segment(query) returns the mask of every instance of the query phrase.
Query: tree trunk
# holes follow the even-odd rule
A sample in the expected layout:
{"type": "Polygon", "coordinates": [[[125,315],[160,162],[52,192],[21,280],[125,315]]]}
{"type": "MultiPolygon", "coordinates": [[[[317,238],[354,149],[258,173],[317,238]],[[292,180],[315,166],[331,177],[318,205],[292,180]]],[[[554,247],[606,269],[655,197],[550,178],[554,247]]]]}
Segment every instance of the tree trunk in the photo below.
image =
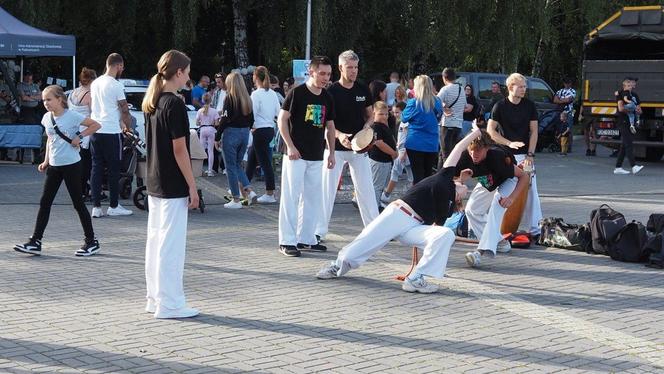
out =
{"type": "Polygon", "coordinates": [[[551,0],[546,0],[543,11],[543,22],[540,22],[542,28],[540,32],[537,49],[533,63],[533,68],[530,76],[536,77],[540,76],[542,68],[544,53],[544,49],[547,44],[546,38],[547,32],[546,28],[550,27],[551,17],[549,16],[550,10],[551,0]]]}
{"type": "Polygon", "coordinates": [[[234,46],[236,65],[240,68],[247,67],[249,63],[247,37],[247,16],[248,12],[247,10],[246,1],[242,0],[233,0],[234,31],[234,46]]]}

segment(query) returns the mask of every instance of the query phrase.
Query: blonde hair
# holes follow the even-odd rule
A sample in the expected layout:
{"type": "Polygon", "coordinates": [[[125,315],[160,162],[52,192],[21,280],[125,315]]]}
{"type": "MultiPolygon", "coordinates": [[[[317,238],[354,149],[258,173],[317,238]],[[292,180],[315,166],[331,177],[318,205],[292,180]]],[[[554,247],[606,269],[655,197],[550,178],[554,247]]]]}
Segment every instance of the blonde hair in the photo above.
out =
{"type": "Polygon", "coordinates": [[[170,79],[180,70],[185,70],[190,64],[191,60],[185,53],[175,50],[169,50],[161,56],[157,64],[157,73],[152,77],[141,106],[144,113],[154,113],[160,96],[163,91],[165,81],[170,79]]]}
{"type": "Polygon", "coordinates": [[[246,116],[252,112],[252,103],[245,84],[240,74],[233,72],[226,77],[225,84],[227,88],[227,95],[226,99],[231,101],[233,105],[241,109],[242,114],[246,116]]]}
{"type": "Polygon", "coordinates": [[[435,98],[433,92],[433,83],[430,77],[426,75],[418,75],[414,80],[414,94],[417,104],[423,108],[425,112],[429,112],[433,110],[435,105],[435,98]]]}
{"type": "Polygon", "coordinates": [[[62,87],[58,85],[49,85],[43,90],[42,95],[47,95],[51,94],[57,99],[59,99],[63,107],[63,108],[67,109],[68,108],[67,97],[62,87]]]}
{"type": "Polygon", "coordinates": [[[271,85],[270,79],[270,75],[268,69],[264,66],[258,66],[254,71],[253,76],[257,79],[259,88],[262,88],[266,90],[266,91],[270,89],[271,85]]]}
{"type": "Polygon", "coordinates": [[[527,82],[526,78],[522,75],[518,73],[512,73],[507,77],[506,81],[506,85],[508,89],[513,85],[514,85],[520,82],[526,83],[527,82]]]}
{"type": "Polygon", "coordinates": [[[395,100],[398,96],[402,96],[400,97],[405,100],[402,101],[406,101],[407,99],[407,92],[405,88],[401,85],[400,85],[396,87],[395,92],[395,100]]]}
{"type": "Polygon", "coordinates": [[[374,111],[385,110],[389,110],[389,108],[387,104],[385,102],[381,101],[378,101],[374,103],[373,108],[374,111]]]}
{"type": "Polygon", "coordinates": [[[211,94],[208,92],[203,95],[202,99],[204,103],[203,110],[203,114],[207,116],[210,105],[211,98],[211,94]]]}

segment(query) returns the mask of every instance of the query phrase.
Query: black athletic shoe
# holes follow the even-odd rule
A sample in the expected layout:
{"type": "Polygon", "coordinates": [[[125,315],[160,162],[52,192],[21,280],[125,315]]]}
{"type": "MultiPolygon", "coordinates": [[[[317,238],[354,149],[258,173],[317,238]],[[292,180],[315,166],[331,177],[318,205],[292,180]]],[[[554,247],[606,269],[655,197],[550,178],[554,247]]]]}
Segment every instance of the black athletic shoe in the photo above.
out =
{"type": "Polygon", "coordinates": [[[301,256],[301,252],[295,247],[297,246],[287,245],[280,245],[279,250],[279,252],[286,256],[291,257],[299,257],[301,256]]]}
{"type": "Polygon", "coordinates": [[[19,244],[14,246],[14,250],[19,252],[26,253],[38,256],[41,254],[41,240],[35,239],[31,237],[27,243],[23,244],[19,244]]]}
{"type": "Polygon", "coordinates": [[[298,249],[306,249],[314,251],[318,251],[322,252],[327,250],[327,247],[323,245],[319,244],[310,245],[301,243],[298,243],[297,246],[298,249]]]}
{"type": "Polygon", "coordinates": [[[589,149],[587,149],[586,152],[585,156],[586,154],[586,156],[590,156],[592,155],[592,151],[589,149]]]}
{"type": "Polygon", "coordinates": [[[75,252],[75,255],[81,257],[85,257],[93,255],[100,251],[100,246],[98,240],[95,239],[89,240],[86,239],[84,243],[80,248],[80,249],[75,252]]]}
{"type": "Polygon", "coordinates": [[[591,156],[596,156],[596,150],[592,150],[591,153],[590,157],[591,156]]]}

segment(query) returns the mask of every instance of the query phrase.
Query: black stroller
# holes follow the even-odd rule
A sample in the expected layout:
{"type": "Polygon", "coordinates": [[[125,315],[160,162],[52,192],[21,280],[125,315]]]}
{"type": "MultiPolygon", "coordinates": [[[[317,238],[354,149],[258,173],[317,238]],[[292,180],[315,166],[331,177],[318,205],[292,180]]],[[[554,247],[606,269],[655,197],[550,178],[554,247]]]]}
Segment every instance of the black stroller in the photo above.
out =
{"type": "Polygon", "coordinates": [[[538,140],[536,148],[536,152],[540,152],[545,149],[553,153],[557,153],[561,151],[561,147],[557,136],[562,128],[563,124],[560,119],[561,110],[557,109],[553,109],[541,114],[538,121],[538,140]]]}
{"type": "MultiPolygon", "coordinates": [[[[137,166],[140,159],[145,159],[146,149],[145,143],[137,136],[139,134],[127,132],[122,134],[123,140],[122,159],[119,182],[119,196],[124,199],[129,199],[132,194],[132,188],[133,180],[137,170],[137,166]]],[[[137,186],[143,186],[142,178],[137,178],[137,186]]]]}

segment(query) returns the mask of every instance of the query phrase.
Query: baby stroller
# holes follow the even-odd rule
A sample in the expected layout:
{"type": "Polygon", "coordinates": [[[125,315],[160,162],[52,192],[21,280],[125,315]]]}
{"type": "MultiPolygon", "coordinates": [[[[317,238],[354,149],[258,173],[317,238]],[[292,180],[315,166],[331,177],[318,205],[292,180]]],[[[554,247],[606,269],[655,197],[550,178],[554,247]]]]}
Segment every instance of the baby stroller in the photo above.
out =
{"type": "MultiPolygon", "coordinates": [[[[119,183],[119,194],[122,199],[127,199],[131,197],[133,181],[139,159],[145,157],[146,151],[145,143],[139,138],[137,133],[125,132],[122,136],[123,145],[122,150],[122,156],[119,183]]],[[[142,185],[142,180],[139,184],[142,185]]]]}
{"type": "MultiPolygon", "coordinates": [[[[144,184],[144,179],[147,174],[146,170],[147,164],[143,152],[143,157],[138,160],[136,171],[137,181],[137,188],[133,195],[133,201],[135,206],[142,210],[148,210],[148,199],[147,188],[144,184]]],[[[202,176],[203,160],[208,157],[200,144],[198,137],[195,130],[190,130],[190,154],[192,165],[192,170],[194,178],[198,178],[202,176]]],[[[205,203],[201,189],[197,190],[199,198],[199,209],[202,214],[205,210],[205,203]]]]}
{"type": "Polygon", "coordinates": [[[538,123],[538,140],[536,148],[536,152],[540,152],[544,149],[546,149],[553,153],[561,152],[561,147],[557,135],[562,127],[562,123],[560,119],[561,110],[554,109],[543,113],[539,118],[538,123]]]}

